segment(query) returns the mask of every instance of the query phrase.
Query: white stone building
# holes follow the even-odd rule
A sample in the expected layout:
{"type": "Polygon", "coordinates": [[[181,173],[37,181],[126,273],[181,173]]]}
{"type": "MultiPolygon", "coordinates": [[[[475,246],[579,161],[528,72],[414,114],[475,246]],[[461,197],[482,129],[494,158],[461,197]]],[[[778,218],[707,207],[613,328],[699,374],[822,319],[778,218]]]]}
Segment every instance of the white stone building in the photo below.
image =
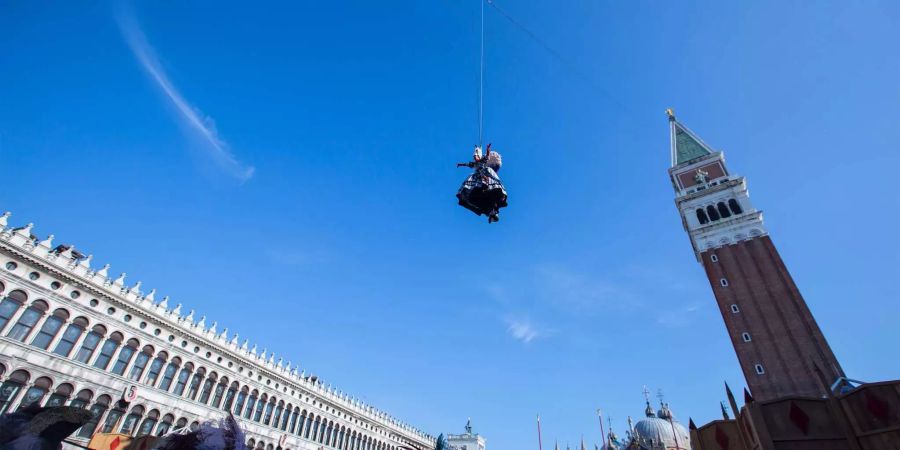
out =
{"type": "Polygon", "coordinates": [[[191,311],[184,315],[181,305],[169,306],[167,296],[156,302],[155,291],[141,292],[141,282],[127,287],[124,274],[110,278],[108,265],[92,270],[90,255],[84,256],[70,246],[53,246],[53,235],[39,241],[32,233],[32,223],[20,228],[7,227],[8,212],[0,217],[0,412],[12,411],[31,403],[80,406],[96,413],[96,419],[77,432],[71,440],[85,445],[94,431],[115,431],[136,435],[157,434],[223,417],[231,410],[247,434],[249,447],[258,449],[429,450],[434,448],[434,437],[328,385],[270,353],[262,350],[191,311]],[[130,386],[136,386],[137,398],[124,407],[119,401],[130,386]]]}

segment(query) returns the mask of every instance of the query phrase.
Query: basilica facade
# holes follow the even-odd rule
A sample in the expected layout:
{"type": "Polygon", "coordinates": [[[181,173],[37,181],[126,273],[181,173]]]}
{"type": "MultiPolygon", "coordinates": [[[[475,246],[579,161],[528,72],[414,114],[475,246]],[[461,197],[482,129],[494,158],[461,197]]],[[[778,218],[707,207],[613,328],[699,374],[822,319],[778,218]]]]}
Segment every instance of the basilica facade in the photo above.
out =
{"type": "Polygon", "coordinates": [[[155,290],[142,291],[140,282],[127,286],[124,274],[112,278],[109,265],[92,268],[92,256],[80,253],[71,245],[54,245],[52,235],[42,240],[33,235],[33,224],[17,228],[8,226],[9,212],[0,217],[0,414],[32,404],[77,406],[93,412],[93,420],[72,435],[66,445],[76,448],[85,446],[94,433],[122,433],[135,436],[160,435],[181,428],[197,427],[202,421],[220,419],[231,413],[245,432],[250,449],[429,450],[434,447],[434,437],[322,382],[314,376],[255,346],[191,311],[185,313],[179,305],[169,305],[167,297],[157,300],[155,290]]]}

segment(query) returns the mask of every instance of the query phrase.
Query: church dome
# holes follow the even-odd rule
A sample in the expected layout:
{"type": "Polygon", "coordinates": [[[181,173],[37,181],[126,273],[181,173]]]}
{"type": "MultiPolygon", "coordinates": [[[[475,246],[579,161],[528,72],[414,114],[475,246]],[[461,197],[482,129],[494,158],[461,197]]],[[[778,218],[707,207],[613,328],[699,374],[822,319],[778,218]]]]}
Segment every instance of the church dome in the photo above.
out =
{"type": "Polygon", "coordinates": [[[691,449],[690,436],[685,427],[675,420],[667,404],[663,405],[658,415],[654,413],[648,402],[646,414],[646,418],[638,422],[634,426],[634,430],[635,438],[641,441],[648,442],[652,441],[657,443],[661,440],[667,449],[672,448],[691,449]]]}

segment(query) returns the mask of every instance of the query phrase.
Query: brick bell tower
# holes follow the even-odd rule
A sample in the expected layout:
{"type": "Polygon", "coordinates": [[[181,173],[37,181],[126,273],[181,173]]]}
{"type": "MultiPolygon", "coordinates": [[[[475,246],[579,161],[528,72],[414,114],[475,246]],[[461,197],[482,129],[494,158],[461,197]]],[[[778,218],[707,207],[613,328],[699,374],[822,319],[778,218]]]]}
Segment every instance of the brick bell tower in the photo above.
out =
{"type": "Polygon", "coordinates": [[[844,373],[769,236],[763,222],[762,212],[756,209],[750,200],[745,179],[729,172],[722,152],[716,152],[676,119],[669,109],[672,166],[669,173],[676,195],[675,202],[697,258],[704,268],[750,390],[757,400],[767,400],[792,395],[824,396],[828,385],[843,377],[844,373]]]}

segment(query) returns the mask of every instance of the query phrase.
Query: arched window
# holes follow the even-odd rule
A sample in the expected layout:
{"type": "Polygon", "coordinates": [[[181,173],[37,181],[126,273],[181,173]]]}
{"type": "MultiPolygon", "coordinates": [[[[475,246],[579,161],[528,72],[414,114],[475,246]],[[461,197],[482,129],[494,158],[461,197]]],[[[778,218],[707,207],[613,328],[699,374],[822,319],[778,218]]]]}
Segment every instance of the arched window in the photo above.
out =
{"type": "Polygon", "coordinates": [[[240,417],[240,416],[243,411],[245,403],[247,399],[249,389],[245,386],[237,393],[237,398],[235,402],[234,407],[233,413],[236,417],[240,417]]]}
{"type": "Polygon", "coordinates": [[[225,396],[225,400],[223,403],[223,410],[228,411],[232,408],[235,396],[240,385],[235,381],[229,387],[227,391],[225,396]]]}
{"type": "Polygon", "coordinates": [[[303,435],[304,430],[304,426],[306,423],[307,418],[307,414],[306,410],[303,410],[300,414],[298,427],[297,430],[297,435],[302,437],[303,435]]]}
{"type": "Polygon", "coordinates": [[[323,443],[323,437],[325,433],[327,426],[327,420],[320,416],[321,417],[317,417],[317,422],[314,426],[314,431],[312,439],[315,442],[323,443]]]}
{"type": "Polygon", "coordinates": [[[0,332],[5,328],[9,321],[22,305],[27,302],[27,296],[22,290],[14,290],[0,302],[0,332]]]}
{"type": "Polygon", "coordinates": [[[711,221],[716,221],[720,219],[720,217],[715,207],[711,205],[710,205],[708,206],[707,207],[707,213],[711,221]]]}
{"type": "Polygon", "coordinates": [[[151,386],[155,385],[164,366],[168,358],[168,354],[162,350],[151,363],[145,381],[145,383],[151,386]]]}
{"type": "Polygon", "coordinates": [[[166,414],[163,418],[156,430],[156,436],[161,436],[167,433],[171,428],[174,421],[174,416],[170,414],[166,414]]]}
{"type": "Polygon", "coordinates": [[[74,390],[74,388],[71,384],[67,383],[62,383],[56,388],[54,393],[50,397],[47,402],[45,406],[47,407],[64,406],[67,401],[74,390]]]}
{"type": "Polygon", "coordinates": [[[194,375],[189,386],[188,391],[187,397],[192,400],[196,399],[198,393],[200,389],[201,384],[205,376],[206,370],[204,367],[200,367],[194,375]]]}
{"type": "Polygon", "coordinates": [[[350,448],[351,450],[355,449],[356,441],[356,434],[354,431],[351,435],[350,440],[350,448]]]}
{"type": "Polygon", "coordinates": [[[144,420],[138,429],[136,436],[139,437],[151,434],[154,427],[158,421],[159,415],[159,410],[154,409],[149,412],[144,420]]]}
{"type": "Polygon", "coordinates": [[[113,407],[108,413],[101,429],[101,433],[108,433],[112,432],[116,424],[119,420],[125,414],[127,405],[124,401],[116,401],[113,407]]]}
{"type": "Polygon", "coordinates": [[[256,442],[253,438],[250,438],[247,442],[246,444],[247,448],[253,450],[256,442]]]}
{"type": "Polygon", "coordinates": [[[109,395],[100,395],[96,402],[89,410],[91,414],[91,419],[78,431],[77,436],[84,438],[91,438],[98,425],[100,419],[109,406],[111,399],[109,395]]]}
{"type": "Polygon", "coordinates": [[[333,429],[333,422],[329,421],[325,435],[325,442],[323,442],[327,445],[332,445],[332,441],[333,429]]]}
{"type": "Polygon", "coordinates": [[[23,370],[15,370],[0,386],[0,414],[7,412],[11,405],[15,400],[23,387],[30,380],[30,374],[23,370]]]}
{"type": "Polygon", "coordinates": [[[213,389],[213,387],[217,378],[217,374],[213,371],[208,378],[204,382],[203,388],[202,388],[199,400],[200,403],[205,404],[208,402],[213,389]]]}
{"type": "Polygon", "coordinates": [[[176,395],[181,396],[193,371],[193,363],[187,362],[184,367],[179,374],[174,388],[172,392],[176,395]]]}
{"type": "Polygon", "coordinates": [[[222,401],[226,388],[228,384],[228,377],[222,377],[216,387],[215,390],[212,402],[210,406],[218,408],[222,401]]]}
{"type": "Polygon", "coordinates": [[[148,345],[143,347],[142,351],[137,356],[133,365],[129,372],[128,378],[135,381],[140,381],[148,362],[153,356],[155,349],[151,346],[148,345]]]}
{"type": "Polygon", "coordinates": [[[32,341],[31,345],[41,349],[46,350],[59,331],[62,326],[69,317],[69,312],[61,308],[54,311],[52,315],[47,318],[39,331],[32,341]]]}
{"type": "Polygon", "coordinates": [[[246,419],[251,419],[253,411],[257,401],[258,391],[254,389],[251,393],[248,401],[247,402],[247,406],[244,412],[243,417],[246,419]]]}
{"type": "Polygon", "coordinates": [[[345,443],[345,427],[342,426],[340,429],[338,443],[337,448],[342,449],[344,449],[345,443]]]}
{"type": "Polygon", "coordinates": [[[696,211],[696,215],[698,220],[701,225],[706,224],[710,221],[709,220],[705,212],[702,208],[698,208],[696,211]]]}
{"type": "Polygon", "coordinates": [[[131,412],[127,415],[123,421],[120,429],[120,433],[126,434],[130,435],[133,434],[144,413],[144,407],[139,405],[132,407],[131,412]]]}
{"type": "Polygon", "coordinates": [[[168,391],[171,386],[173,380],[180,366],[181,361],[178,357],[174,357],[164,370],[162,378],[158,387],[162,390],[168,391]]]}
{"type": "Polygon", "coordinates": [[[106,334],[106,328],[101,325],[95,325],[89,333],[85,337],[81,346],[75,356],[75,360],[82,363],[87,364],[94,353],[100,342],[106,334]]]}
{"type": "Polygon", "coordinates": [[[140,344],[136,339],[129,339],[124,347],[120,351],[113,366],[112,373],[119,375],[123,375],[132,358],[137,351],[140,344]]]}
{"type": "Polygon", "coordinates": [[[176,430],[183,429],[187,426],[187,419],[185,418],[181,418],[176,422],[175,427],[176,430]]]}
{"type": "Polygon", "coordinates": [[[263,423],[268,426],[271,422],[273,411],[275,404],[275,400],[273,397],[268,404],[266,406],[265,410],[263,423]]]}
{"type": "Polygon", "coordinates": [[[24,342],[31,333],[37,323],[49,308],[48,304],[41,300],[36,300],[31,306],[27,308],[23,314],[19,318],[18,322],[12,327],[7,335],[12,339],[24,342]]]}
{"type": "Polygon", "coordinates": [[[719,214],[722,218],[727,218],[731,216],[731,214],[728,208],[724,202],[718,202],[717,207],[719,214]]]}
{"type": "Polygon", "coordinates": [[[121,343],[125,336],[118,332],[113,332],[107,340],[103,344],[100,349],[100,353],[97,357],[94,363],[94,367],[104,370],[106,369],[110,362],[114,353],[121,343]]]}
{"type": "Polygon", "coordinates": [[[291,414],[291,427],[289,431],[287,431],[293,435],[296,430],[297,432],[297,418],[300,414],[300,409],[298,408],[294,408],[294,412],[292,413],[291,414]]]}
{"type": "Polygon", "coordinates": [[[257,402],[256,409],[253,420],[256,422],[260,422],[261,420],[262,414],[265,408],[267,401],[267,397],[264,393],[257,402]]]}
{"type": "Polygon", "coordinates": [[[304,437],[308,439],[310,437],[312,426],[313,428],[313,417],[314,417],[312,413],[311,413],[307,416],[306,420],[306,424],[304,428],[304,437]]]}
{"type": "Polygon", "coordinates": [[[46,377],[40,377],[35,382],[25,393],[19,405],[19,410],[33,404],[39,404],[43,398],[47,393],[52,385],[52,381],[46,377]]]}
{"type": "Polygon", "coordinates": [[[199,428],[199,422],[195,421],[193,422],[191,422],[189,426],[189,430],[193,432],[193,431],[197,431],[199,428]]]}
{"type": "Polygon", "coordinates": [[[281,415],[282,415],[284,409],[283,405],[283,401],[279,401],[276,407],[275,408],[275,412],[274,417],[272,421],[272,427],[274,428],[278,428],[280,424],[281,415]]]}
{"type": "Polygon", "coordinates": [[[84,409],[90,402],[93,396],[93,392],[87,389],[80,390],[69,406],[84,409]]]}
{"type": "Polygon", "coordinates": [[[83,317],[76,317],[67,327],[58,343],[53,351],[53,353],[60,355],[64,357],[68,357],[75,345],[75,344],[86,328],[88,324],[88,320],[83,317]]]}
{"type": "Polygon", "coordinates": [[[294,405],[288,404],[286,408],[287,413],[285,414],[284,423],[282,427],[282,430],[292,433],[294,432],[294,428],[296,423],[297,413],[293,408],[294,405]]]}
{"type": "Polygon", "coordinates": [[[741,207],[739,203],[734,199],[730,199],[728,202],[729,207],[731,210],[733,214],[737,215],[742,213],[743,212],[741,207]]]}

